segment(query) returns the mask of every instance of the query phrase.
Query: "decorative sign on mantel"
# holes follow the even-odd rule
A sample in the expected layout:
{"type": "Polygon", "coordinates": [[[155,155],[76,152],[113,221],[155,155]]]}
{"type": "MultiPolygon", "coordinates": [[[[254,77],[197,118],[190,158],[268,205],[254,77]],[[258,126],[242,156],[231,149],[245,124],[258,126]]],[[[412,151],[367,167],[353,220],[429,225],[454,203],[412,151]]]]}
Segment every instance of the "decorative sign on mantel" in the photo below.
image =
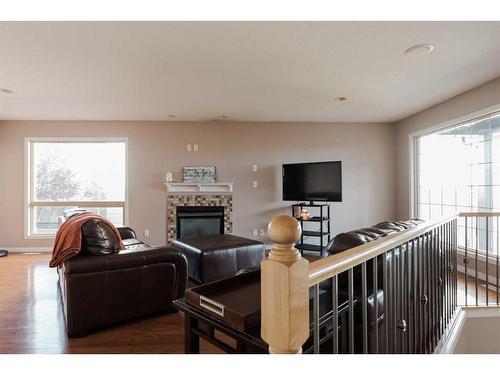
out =
{"type": "Polygon", "coordinates": [[[216,166],[196,167],[192,167],[188,166],[183,168],[183,183],[216,183],[216,166]]]}

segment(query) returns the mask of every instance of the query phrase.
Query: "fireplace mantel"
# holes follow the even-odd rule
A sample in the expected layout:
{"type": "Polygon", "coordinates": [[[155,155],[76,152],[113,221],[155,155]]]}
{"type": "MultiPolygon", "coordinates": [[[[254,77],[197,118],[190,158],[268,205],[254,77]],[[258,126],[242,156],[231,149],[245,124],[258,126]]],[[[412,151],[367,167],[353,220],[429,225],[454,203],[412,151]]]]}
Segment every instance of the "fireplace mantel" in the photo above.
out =
{"type": "Polygon", "coordinates": [[[233,192],[233,183],[174,183],[167,182],[165,185],[167,192],[172,193],[207,193],[205,194],[216,193],[221,194],[233,192]]]}

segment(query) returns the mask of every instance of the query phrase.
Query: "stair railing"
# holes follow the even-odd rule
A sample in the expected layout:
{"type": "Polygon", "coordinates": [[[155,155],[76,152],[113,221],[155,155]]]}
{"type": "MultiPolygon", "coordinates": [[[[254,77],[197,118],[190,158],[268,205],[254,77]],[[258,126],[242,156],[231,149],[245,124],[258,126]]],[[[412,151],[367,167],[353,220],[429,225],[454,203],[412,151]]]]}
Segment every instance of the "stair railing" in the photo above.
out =
{"type": "MultiPolygon", "coordinates": [[[[468,212],[435,221],[425,222],[414,227],[309,263],[294,246],[300,235],[300,225],[293,217],[279,215],[269,223],[269,237],[276,244],[262,264],[262,317],[261,336],[268,344],[271,353],[432,353],[452,321],[460,304],[457,270],[465,272],[465,303],[472,301],[467,295],[467,282],[473,279],[475,304],[480,304],[481,274],[478,270],[481,254],[479,234],[472,238],[477,244],[471,248],[470,230],[484,231],[487,267],[485,272],[488,282],[494,274],[496,296],[494,302],[498,304],[499,278],[498,269],[498,226],[500,212],[472,213],[468,212]],[[492,217],[496,217],[496,254],[491,254],[492,234],[492,217]],[[466,225],[460,225],[460,234],[465,230],[465,246],[459,246],[458,220],[464,220],[466,225]],[[486,217],[484,225],[478,228],[478,219],[486,217]],[[471,275],[471,257],[474,261],[474,269],[471,275]],[[476,226],[471,226],[471,218],[475,218],[476,226]],[[457,262],[465,258],[463,266],[457,262]]],[[[486,297],[486,305],[491,305],[493,300],[486,297]]]]}

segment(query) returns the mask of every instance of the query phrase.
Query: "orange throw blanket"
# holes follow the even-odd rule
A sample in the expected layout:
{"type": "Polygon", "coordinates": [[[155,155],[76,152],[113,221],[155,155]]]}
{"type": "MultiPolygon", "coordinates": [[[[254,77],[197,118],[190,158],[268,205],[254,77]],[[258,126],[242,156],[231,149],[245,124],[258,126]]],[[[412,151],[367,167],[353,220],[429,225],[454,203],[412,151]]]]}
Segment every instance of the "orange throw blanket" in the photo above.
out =
{"type": "Polygon", "coordinates": [[[81,251],[82,243],[82,227],[88,220],[97,219],[110,227],[115,233],[120,245],[120,249],[125,249],[118,231],[114,225],[108,220],[92,213],[82,213],[71,217],[61,225],[56,235],[56,237],[51,260],[49,263],[49,267],[59,267],[67,260],[77,255],[81,251]]]}

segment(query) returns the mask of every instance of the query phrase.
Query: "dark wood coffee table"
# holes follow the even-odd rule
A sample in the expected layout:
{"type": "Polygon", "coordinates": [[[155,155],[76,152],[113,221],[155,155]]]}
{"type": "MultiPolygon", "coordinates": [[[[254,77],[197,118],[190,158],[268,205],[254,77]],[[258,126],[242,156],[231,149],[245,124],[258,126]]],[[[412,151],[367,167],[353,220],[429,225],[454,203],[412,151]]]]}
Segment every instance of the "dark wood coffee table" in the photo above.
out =
{"type": "Polygon", "coordinates": [[[260,337],[260,326],[251,332],[242,332],[219,319],[217,319],[201,310],[186,303],[184,299],[173,301],[176,308],[184,313],[185,317],[185,354],[191,354],[200,353],[199,339],[202,338],[216,346],[227,353],[268,353],[268,346],[260,337]]]}
{"type": "Polygon", "coordinates": [[[200,337],[215,345],[227,353],[267,353],[269,347],[260,337],[260,269],[249,272],[245,272],[230,278],[196,286],[187,290],[185,298],[174,302],[175,306],[185,314],[185,353],[198,353],[200,337]]]}

